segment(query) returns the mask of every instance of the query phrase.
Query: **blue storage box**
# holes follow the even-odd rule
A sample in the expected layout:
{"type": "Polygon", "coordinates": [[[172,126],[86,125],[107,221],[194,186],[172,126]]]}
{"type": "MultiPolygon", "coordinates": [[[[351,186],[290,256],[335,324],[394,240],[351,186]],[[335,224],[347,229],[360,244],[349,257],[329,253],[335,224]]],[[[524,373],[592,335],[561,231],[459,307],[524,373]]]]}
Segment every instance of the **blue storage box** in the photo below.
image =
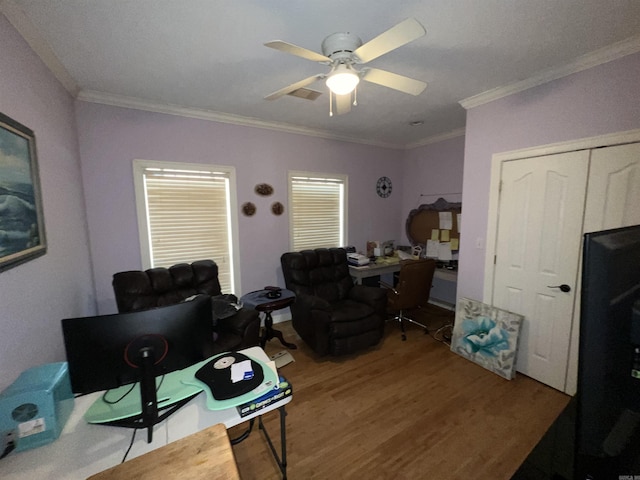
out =
{"type": "Polygon", "coordinates": [[[74,407],[74,398],[71,386],[66,362],[59,362],[34,367],[25,371],[8,387],[0,393],[0,432],[5,434],[13,432],[13,437],[16,441],[15,451],[20,451],[42,446],[58,438],[74,407]]]}

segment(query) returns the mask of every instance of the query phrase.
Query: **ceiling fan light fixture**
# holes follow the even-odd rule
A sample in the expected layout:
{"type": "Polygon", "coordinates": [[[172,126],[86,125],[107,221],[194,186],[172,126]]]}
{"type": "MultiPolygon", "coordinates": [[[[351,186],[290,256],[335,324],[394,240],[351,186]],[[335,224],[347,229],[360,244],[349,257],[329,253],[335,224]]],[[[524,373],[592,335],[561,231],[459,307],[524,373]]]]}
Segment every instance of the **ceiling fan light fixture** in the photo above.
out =
{"type": "Polygon", "coordinates": [[[359,83],[360,79],[356,71],[349,65],[343,64],[338,64],[325,81],[331,92],[337,95],[345,95],[351,93],[359,83]]]}

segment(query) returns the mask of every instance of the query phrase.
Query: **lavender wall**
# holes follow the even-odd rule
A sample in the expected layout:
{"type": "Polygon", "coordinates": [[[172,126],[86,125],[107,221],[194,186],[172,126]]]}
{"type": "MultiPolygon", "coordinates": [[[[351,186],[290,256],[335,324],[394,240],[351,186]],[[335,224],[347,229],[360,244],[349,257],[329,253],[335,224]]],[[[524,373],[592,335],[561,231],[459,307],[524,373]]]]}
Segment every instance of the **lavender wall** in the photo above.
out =
{"type": "Polygon", "coordinates": [[[363,250],[367,239],[396,238],[398,221],[401,216],[402,197],[396,193],[385,199],[378,198],[375,191],[376,180],[383,175],[391,177],[394,183],[394,192],[403,192],[402,151],[393,150],[189,118],[81,102],[77,104],[77,116],[84,188],[98,305],[100,313],[114,313],[116,308],[111,285],[112,273],[124,270],[141,268],[141,262],[132,173],[132,159],[139,159],[205,163],[235,166],[236,170],[239,205],[247,201],[255,202],[259,210],[253,217],[239,216],[241,293],[245,293],[272,284],[283,284],[279,259],[281,254],[289,250],[288,215],[273,216],[267,208],[276,199],[287,206],[287,170],[300,170],[349,174],[349,243],[363,250]],[[275,189],[274,195],[265,199],[259,197],[252,191],[257,183],[270,183],[275,189]]]}
{"type": "MultiPolygon", "coordinates": [[[[406,232],[406,220],[411,210],[422,204],[433,203],[441,197],[450,202],[459,202],[462,198],[462,189],[465,137],[459,136],[454,138],[412,149],[405,152],[402,212],[400,223],[402,244],[406,245],[410,244],[406,232]]],[[[441,305],[456,305],[457,282],[448,281],[438,278],[434,278],[430,298],[441,305]]]]}
{"type": "Polygon", "coordinates": [[[464,218],[461,244],[458,295],[482,300],[485,256],[484,246],[487,225],[491,159],[495,153],[640,128],[640,54],[634,54],[469,110],[467,116],[463,185],[464,218]],[[482,248],[475,247],[478,240],[482,243],[482,248]]]}
{"type": "Polygon", "coordinates": [[[451,202],[461,202],[465,139],[464,135],[457,137],[406,151],[403,164],[404,172],[402,199],[402,215],[399,227],[402,233],[401,242],[408,245],[409,241],[406,235],[406,219],[411,210],[421,205],[435,202],[440,196],[451,202]]]}
{"type": "Polygon", "coordinates": [[[10,384],[26,368],[44,363],[65,360],[60,325],[61,318],[92,315],[95,309],[80,173],[73,105],[73,100],[5,18],[0,16],[0,111],[33,130],[36,138],[48,250],[44,256],[0,273],[0,303],[2,310],[0,317],[0,390],[10,384]]]}
{"type": "Polygon", "coordinates": [[[59,320],[64,318],[116,312],[110,283],[113,272],[141,267],[132,175],[133,158],[233,165],[237,169],[238,202],[252,201],[258,205],[258,213],[252,218],[239,217],[242,291],[246,292],[273,283],[283,284],[279,263],[280,254],[289,249],[288,216],[275,217],[266,210],[275,199],[286,205],[287,169],[349,174],[349,242],[362,250],[369,239],[404,239],[404,222],[410,209],[415,207],[419,195],[447,185],[447,190],[457,190],[461,178],[462,138],[406,152],[120,108],[77,102],[75,113],[73,100],[11,25],[0,14],[0,111],[33,129],[36,135],[48,246],[47,255],[0,273],[0,366],[0,391],[28,367],[65,359],[59,320]],[[375,193],[375,182],[382,174],[390,177],[395,187],[392,196],[381,200],[375,193]],[[266,199],[258,198],[252,188],[262,181],[274,185],[276,194],[266,199]]]}

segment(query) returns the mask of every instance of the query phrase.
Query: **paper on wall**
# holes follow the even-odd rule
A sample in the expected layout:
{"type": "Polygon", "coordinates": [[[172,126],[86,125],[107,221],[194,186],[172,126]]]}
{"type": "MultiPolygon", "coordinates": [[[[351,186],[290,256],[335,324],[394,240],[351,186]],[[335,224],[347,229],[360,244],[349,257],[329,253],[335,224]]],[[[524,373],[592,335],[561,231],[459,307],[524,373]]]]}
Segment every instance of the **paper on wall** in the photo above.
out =
{"type": "Polygon", "coordinates": [[[426,251],[426,257],[429,258],[438,258],[439,254],[439,248],[440,242],[436,240],[427,240],[426,251]]]}
{"type": "Polygon", "coordinates": [[[440,242],[438,248],[438,258],[439,260],[448,261],[452,260],[452,256],[450,243],[448,242],[440,242]]]}
{"type": "Polygon", "coordinates": [[[451,230],[453,225],[452,224],[452,212],[439,212],[439,225],[440,229],[451,230]]]}

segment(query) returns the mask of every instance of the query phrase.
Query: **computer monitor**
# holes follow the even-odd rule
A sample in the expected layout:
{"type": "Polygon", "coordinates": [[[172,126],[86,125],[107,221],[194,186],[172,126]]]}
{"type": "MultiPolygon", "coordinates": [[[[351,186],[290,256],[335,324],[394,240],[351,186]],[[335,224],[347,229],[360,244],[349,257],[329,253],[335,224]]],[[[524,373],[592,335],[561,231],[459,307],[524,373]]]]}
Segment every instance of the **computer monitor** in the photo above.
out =
{"type": "Polygon", "coordinates": [[[577,404],[576,457],[575,478],[607,478],[611,474],[622,475],[631,472],[640,472],[640,352],[640,225],[585,234],[583,247],[580,338],[577,404]]]}
{"type": "Polygon", "coordinates": [[[161,415],[158,415],[156,377],[186,368],[211,356],[214,350],[213,321],[210,296],[201,295],[183,303],[134,312],[62,320],[62,327],[72,389],[76,393],[82,394],[111,389],[140,381],[141,413],[132,414],[131,418],[120,419],[111,424],[128,427],[148,429],[148,441],[151,442],[152,426],[161,421],[191,398],[184,399],[161,415]]]}

